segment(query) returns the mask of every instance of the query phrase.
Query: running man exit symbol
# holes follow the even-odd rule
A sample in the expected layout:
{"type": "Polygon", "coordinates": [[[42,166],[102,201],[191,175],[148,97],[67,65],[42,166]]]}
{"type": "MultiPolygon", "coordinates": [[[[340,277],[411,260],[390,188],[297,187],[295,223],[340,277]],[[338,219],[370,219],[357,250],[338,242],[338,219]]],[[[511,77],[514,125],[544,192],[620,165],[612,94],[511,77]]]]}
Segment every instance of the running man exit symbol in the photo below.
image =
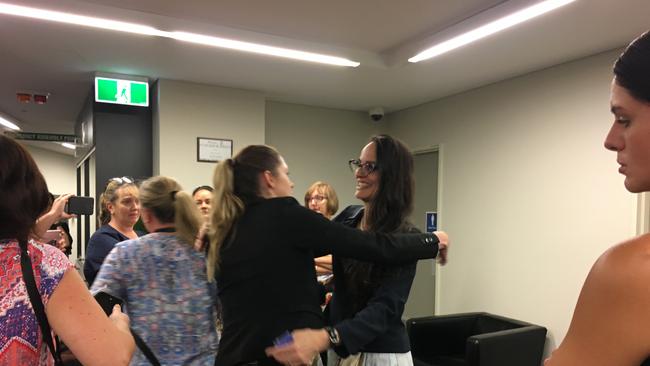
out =
{"type": "Polygon", "coordinates": [[[149,95],[148,82],[140,81],[121,79],[114,79],[102,77],[95,77],[95,102],[117,104],[146,107],[149,106],[149,95]]]}
{"type": "Polygon", "coordinates": [[[115,97],[115,101],[116,100],[118,104],[129,104],[130,102],[130,86],[131,82],[130,81],[122,80],[117,80],[117,89],[118,93],[115,97]]]}

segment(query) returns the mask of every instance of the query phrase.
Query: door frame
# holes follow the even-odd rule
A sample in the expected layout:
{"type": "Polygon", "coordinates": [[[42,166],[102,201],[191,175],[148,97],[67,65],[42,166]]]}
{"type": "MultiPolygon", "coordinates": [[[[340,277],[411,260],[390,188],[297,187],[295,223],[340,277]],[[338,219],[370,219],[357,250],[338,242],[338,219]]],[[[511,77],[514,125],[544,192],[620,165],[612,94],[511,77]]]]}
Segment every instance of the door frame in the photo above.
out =
{"type": "MultiPolygon", "coordinates": [[[[436,144],[431,147],[414,150],[412,152],[413,156],[433,152],[438,152],[437,193],[437,220],[438,228],[444,227],[444,201],[442,193],[444,188],[443,186],[444,164],[444,144],[436,144]]],[[[440,312],[440,299],[441,277],[441,266],[436,263],[434,266],[434,310],[433,308],[434,315],[438,315],[440,312]]]]}

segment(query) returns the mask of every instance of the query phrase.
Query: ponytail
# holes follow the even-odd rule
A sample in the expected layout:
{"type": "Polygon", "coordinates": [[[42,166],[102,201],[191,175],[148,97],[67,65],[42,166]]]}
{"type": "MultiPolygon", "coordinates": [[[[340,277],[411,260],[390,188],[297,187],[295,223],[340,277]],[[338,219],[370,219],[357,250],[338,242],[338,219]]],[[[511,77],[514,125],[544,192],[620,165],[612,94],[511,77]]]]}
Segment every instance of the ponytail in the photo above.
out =
{"type": "Polygon", "coordinates": [[[275,172],[283,160],[277,150],[270,146],[264,145],[249,145],[240,151],[234,158],[224,160],[217,164],[213,177],[213,201],[211,217],[211,224],[209,230],[209,243],[207,263],[208,277],[211,282],[219,266],[219,253],[227,237],[234,238],[233,228],[237,220],[243,215],[245,207],[244,202],[255,199],[260,196],[259,175],[266,171],[275,172]]]}
{"type": "Polygon", "coordinates": [[[179,191],[174,194],[174,202],[173,204],[175,213],[174,218],[174,224],[178,236],[189,245],[193,245],[194,242],[202,224],[203,219],[192,198],[187,192],[179,191]]]}
{"type": "Polygon", "coordinates": [[[209,242],[207,260],[207,274],[209,281],[212,281],[219,266],[219,253],[225,239],[235,223],[244,212],[244,203],[235,193],[234,172],[235,160],[231,159],[226,159],[217,164],[213,177],[213,199],[216,204],[212,204],[211,223],[208,234],[209,236],[209,242]]]}
{"type": "Polygon", "coordinates": [[[106,193],[102,193],[100,196],[99,200],[100,204],[100,209],[99,216],[100,226],[106,225],[110,222],[111,218],[111,215],[107,207],[107,205],[109,202],[106,197],[106,193]]]}
{"type": "Polygon", "coordinates": [[[141,184],[140,191],[140,200],[142,207],[151,210],[158,220],[162,223],[173,223],[176,231],[176,235],[189,246],[193,246],[197,234],[203,221],[201,214],[189,194],[183,191],[181,186],[172,178],[163,176],[157,176],[148,179],[141,184]]]}

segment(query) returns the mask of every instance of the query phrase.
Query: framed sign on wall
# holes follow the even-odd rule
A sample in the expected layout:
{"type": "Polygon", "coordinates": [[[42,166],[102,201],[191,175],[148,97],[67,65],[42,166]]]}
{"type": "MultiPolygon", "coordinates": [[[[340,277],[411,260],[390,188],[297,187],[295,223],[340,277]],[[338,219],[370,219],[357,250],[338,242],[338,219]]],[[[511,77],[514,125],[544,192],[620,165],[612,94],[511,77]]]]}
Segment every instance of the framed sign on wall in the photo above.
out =
{"type": "Polygon", "coordinates": [[[229,139],[213,138],[197,137],[197,162],[218,162],[232,157],[233,140],[229,139]]]}

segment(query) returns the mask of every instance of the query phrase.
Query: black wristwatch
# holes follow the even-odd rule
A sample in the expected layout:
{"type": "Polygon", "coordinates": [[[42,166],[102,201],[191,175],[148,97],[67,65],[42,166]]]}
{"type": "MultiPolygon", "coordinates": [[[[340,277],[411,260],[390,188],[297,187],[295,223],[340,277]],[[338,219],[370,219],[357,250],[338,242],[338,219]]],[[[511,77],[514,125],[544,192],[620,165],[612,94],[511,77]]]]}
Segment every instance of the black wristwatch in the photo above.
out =
{"type": "Polygon", "coordinates": [[[341,344],[340,339],[338,331],[334,328],[330,327],[323,328],[327,331],[329,340],[331,346],[337,346],[341,344]]]}

